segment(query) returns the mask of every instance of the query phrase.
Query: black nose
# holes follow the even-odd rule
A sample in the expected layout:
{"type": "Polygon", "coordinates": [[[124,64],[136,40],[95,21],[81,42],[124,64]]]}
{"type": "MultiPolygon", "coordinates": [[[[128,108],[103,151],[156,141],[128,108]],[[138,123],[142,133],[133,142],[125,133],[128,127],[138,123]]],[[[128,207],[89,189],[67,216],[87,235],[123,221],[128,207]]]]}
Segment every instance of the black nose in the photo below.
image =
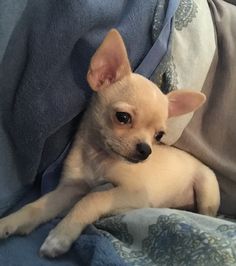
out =
{"type": "Polygon", "coordinates": [[[145,160],[151,153],[152,151],[149,145],[145,143],[139,143],[136,145],[136,149],[138,153],[138,155],[141,160],[145,160]]]}

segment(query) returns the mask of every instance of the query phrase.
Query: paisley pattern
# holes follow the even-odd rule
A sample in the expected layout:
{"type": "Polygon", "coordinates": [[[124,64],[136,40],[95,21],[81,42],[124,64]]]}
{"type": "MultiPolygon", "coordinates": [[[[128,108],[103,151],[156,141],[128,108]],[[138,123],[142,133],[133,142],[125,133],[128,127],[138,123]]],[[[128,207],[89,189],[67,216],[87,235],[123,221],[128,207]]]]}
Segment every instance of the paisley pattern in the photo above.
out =
{"type": "Polygon", "coordinates": [[[173,59],[174,58],[170,55],[166,55],[164,59],[161,62],[153,74],[151,78],[151,79],[161,90],[164,94],[166,94],[171,91],[177,89],[178,82],[178,78],[175,65],[173,59]]]}
{"type": "Polygon", "coordinates": [[[152,35],[153,43],[156,40],[160,33],[162,29],[163,25],[163,23],[166,11],[168,5],[168,1],[164,0],[159,0],[157,3],[153,20],[152,31],[152,35]]]}
{"type": "Polygon", "coordinates": [[[181,0],[178,8],[175,15],[175,28],[180,31],[185,27],[187,27],[189,23],[191,23],[194,18],[195,18],[198,11],[197,4],[192,0],[181,0]]]}
{"type": "MultiPolygon", "coordinates": [[[[173,214],[169,216],[160,216],[155,224],[149,226],[149,230],[148,237],[143,240],[143,250],[148,253],[152,260],[158,264],[163,265],[169,260],[169,263],[177,265],[186,265],[189,261],[193,265],[226,265],[226,263],[234,263],[235,259],[230,240],[224,239],[217,235],[212,235],[204,231],[197,227],[187,223],[185,220],[180,218],[177,215],[173,214]]],[[[234,225],[234,236],[236,236],[236,228],[234,225]]],[[[225,227],[225,231],[229,232],[225,227]]],[[[217,227],[216,231],[218,231],[217,227]]]]}
{"type": "Polygon", "coordinates": [[[106,222],[106,220],[100,220],[96,222],[96,226],[101,229],[104,229],[111,234],[121,241],[126,243],[126,244],[130,245],[133,243],[133,239],[132,235],[129,234],[126,223],[122,222],[123,215],[119,215],[121,216],[113,216],[109,218],[109,223],[106,222]]]}
{"type": "MultiPolygon", "coordinates": [[[[163,93],[167,93],[178,88],[178,76],[173,58],[171,54],[171,50],[169,50],[160,63],[152,75],[151,80],[159,86],[163,93]]],[[[174,28],[179,31],[188,26],[193,20],[197,15],[198,11],[198,7],[194,0],[181,0],[178,8],[175,15],[174,24],[174,28]]],[[[160,0],[158,5],[157,5],[152,28],[152,32],[153,42],[157,39],[161,30],[163,21],[163,10],[166,10],[167,6],[167,1],[160,0]]],[[[169,40],[172,42],[172,39],[169,40]]]]}
{"type": "Polygon", "coordinates": [[[96,223],[96,226],[101,229],[105,237],[109,238],[119,256],[125,260],[130,265],[190,265],[209,266],[236,265],[236,223],[229,222],[196,214],[180,211],[164,209],[145,209],[132,211],[124,215],[107,218],[103,219],[96,223]]]}

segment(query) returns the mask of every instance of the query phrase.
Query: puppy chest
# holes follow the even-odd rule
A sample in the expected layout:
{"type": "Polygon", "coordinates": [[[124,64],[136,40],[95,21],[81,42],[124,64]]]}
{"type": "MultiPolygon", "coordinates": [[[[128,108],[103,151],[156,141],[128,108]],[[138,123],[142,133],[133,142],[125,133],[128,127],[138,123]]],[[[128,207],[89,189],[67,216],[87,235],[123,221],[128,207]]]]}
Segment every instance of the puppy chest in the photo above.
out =
{"type": "Polygon", "coordinates": [[[90,161],[88,165],[87,163],[84,168],[84,177],[85,181],[91,189],[104,183],[107,182],[104,177],[104,167],[102,163],[99,164],[95,161],[90,161]]]}

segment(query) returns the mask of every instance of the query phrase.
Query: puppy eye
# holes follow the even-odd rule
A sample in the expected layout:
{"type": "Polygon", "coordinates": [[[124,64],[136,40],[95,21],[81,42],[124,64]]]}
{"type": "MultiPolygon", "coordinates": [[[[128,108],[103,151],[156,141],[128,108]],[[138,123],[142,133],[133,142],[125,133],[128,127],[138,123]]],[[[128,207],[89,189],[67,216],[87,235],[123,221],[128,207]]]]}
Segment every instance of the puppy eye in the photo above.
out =
{"type": "Polygon", "coordinates": [[[129,113],[125,112],[116,112],[116,117],[119,122],[119,123],[124,124],[130,124],[131,122],[131,115],[129,113]]]}
{"type": "Polygon", "coordinates": [[[155,138],[157,142],[160,142],[165,133],[164,131],[160,131],[156,133],[155,138]]]}

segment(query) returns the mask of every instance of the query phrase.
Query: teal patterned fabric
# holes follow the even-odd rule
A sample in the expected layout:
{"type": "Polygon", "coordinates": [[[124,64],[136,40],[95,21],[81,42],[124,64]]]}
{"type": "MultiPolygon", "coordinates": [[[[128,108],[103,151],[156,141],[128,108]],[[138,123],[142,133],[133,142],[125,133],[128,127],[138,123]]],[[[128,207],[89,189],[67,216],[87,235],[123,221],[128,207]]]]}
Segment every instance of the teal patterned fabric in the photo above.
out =
{"type": "Polygon", "coordinates": [[[168,209],[142,209],[131,211],[124,215],[110,217],[98,221],[96,225],[106,237],[110,239],[118,253],[128,264],[133,265],[188,265],[211,266],[236,265],[236,223],[217,218],[208,217],[201,215],[188,212],[168,209]]]}
{"type": "MultiPolygon", "coordinates": [[[[167,93],[178,88],[178,74],[176,70],[175,62],[174,62],[171,49],[165,54],[165,56],[152,75],[151,80],[159,86],[163,93],[167,93]]],[[[175,14],[174,22],[172,31],[172,33],[174,29],[178,31],[182,31],[183,29],[188,27],[193,21],[196,17],[198,13],[198,6],[194,0],[180,0],[178,8],[175,14]]],[[[162,15],[160,12],[160,6],[163,6],[165,8],[167,1],[161,0],[157,6],[158,7],[156,11],[154,16],[154,20],[152,28],[152,32],[153,40],[156,40],[160,32],[162,15]]],[[[195,33],[189,36],[192,38],[195,33]]],[[[170,37],[172,42],[172,35],[171,37],[170,37]]]]}
{"type": "Polygon", "coordinates": [[[175,27],[177,30],[181,30],[185,27],[187,27],[189,23],[191,23],[194,18],[195,18],[198,11],[198,7],[195,2],[196,1],[190,0],[181,0],[180,3],[180,4],[175,15],[175,27]]]}

